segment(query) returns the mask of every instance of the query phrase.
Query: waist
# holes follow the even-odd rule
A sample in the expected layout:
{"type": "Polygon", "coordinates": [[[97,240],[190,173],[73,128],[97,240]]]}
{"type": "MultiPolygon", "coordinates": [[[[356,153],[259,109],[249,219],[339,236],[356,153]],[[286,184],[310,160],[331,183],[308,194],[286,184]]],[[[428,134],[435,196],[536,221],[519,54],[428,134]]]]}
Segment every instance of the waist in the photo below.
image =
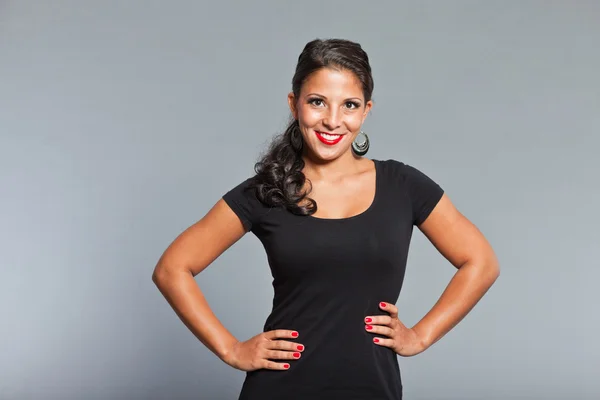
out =
{"type": "MultiPolygon", "coordinates": [[[[251,392],[255,397],[241,397],[245,398],[276,399],[282,398],[293,399],[295,394],[298,399],[370,399],[400,399],[402,386],[397,356],[393,350],[372,343],[374,335],[365,330],[362,321],[344,324],[338,320],[334,323],[310,324],[304,325],[300,319],[298,329],[300,337],[291,341],[304,344],[305,348],[300,359],[287,361],[291,367],[285,371],[263,370],[252,371],[247,374],[243,392],[247,395],[251,392]]],[[[284,327],[274,326],[275,330],[284,327]]],[[[284,362],[280,360],[272,360],[276,362],[284,362]]]]}

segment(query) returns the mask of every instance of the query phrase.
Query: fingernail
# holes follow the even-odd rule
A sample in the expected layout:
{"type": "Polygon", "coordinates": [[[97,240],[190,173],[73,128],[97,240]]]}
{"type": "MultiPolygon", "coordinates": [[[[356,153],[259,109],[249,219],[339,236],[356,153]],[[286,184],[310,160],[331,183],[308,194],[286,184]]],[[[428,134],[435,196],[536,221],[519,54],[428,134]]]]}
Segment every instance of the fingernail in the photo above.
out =
{"type": "Polygon", "coordinates": [[[292,332],[292,336],[294,337],[298,337],[299,333],[298,335],[298,332],[292,332]]]}
{"type": "Polygon", "coordinates": [[[302,351],[304,348],[304,346],[302,345],[298,345],[297,348],[298,350],[302,351]]]}
{"type": "Polygon", "coordinates": [[[372,319],[371,318],[367,318],[364,320],[368,323],[372,322],[372,319]]]}
{"type": "Polygon", "coordinates": [[[376,343],[380,342],[379,341],[379,339],[375,338],[372,340],[376,343]]]}
{"type": "Polygon", "coordinates": [[[301,357],[300,356],[300,353],[294,353],[293,356],[297,358],[301,357]]]}
{"type": "Polygon", "coordinates": [[[367,330],[371,330],[374,328],[372,326],[368,325],[366,327],[367,330]]]}
{"type": "Polygon", "coordinates": [[[284,368],[287,369],[290,367],[289,364],[284,364],[284,368]]]}
{"type": "Polygon", "coordinates": [[[386,304],[383,302],[380,303],[381,307],[386,307],[386,304]]]}

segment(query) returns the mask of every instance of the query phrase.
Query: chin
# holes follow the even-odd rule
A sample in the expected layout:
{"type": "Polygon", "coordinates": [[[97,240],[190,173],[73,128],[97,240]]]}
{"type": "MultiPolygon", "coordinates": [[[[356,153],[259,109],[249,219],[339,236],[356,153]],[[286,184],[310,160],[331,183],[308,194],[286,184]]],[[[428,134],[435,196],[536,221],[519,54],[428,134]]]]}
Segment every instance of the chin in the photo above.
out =
{"type": "Polygon", "coordinates": [[[325,161],[332,161],[338,158],[343,155],[345,151],[340,152],[339,150],[337,151],[323,151],[321,148],[320,151],[313,151],[312,153],[316,160],[325,161]]]}

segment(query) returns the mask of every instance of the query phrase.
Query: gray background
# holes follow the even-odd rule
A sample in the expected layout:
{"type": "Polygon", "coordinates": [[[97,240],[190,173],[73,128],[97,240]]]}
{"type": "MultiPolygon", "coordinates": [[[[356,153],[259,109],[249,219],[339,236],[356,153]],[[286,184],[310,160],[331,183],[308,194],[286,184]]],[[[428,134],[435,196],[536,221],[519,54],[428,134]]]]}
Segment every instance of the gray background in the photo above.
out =
{"type": "MultiPolygon", "coordinates": [[[[342,37],[360,42],[370,55],[375,81],[374,108],[364,127],[372,139],[371,158],[394,158],[415,165],[443,186],[462,212],[478,226],[494,245],[502,266],[501,278],[470,315],[443,339],[420,356],[400,359],[406,399],[600,399],[600,353],[596,287],[600,274],[598,259],[600,107],[600,3],[592,1],[425,2],[303,1],[294,2],[0,1],[0,318],[0,399],[235,399],[245,374],[226,366],[189,333],[151,282],[151,273],[160,254],[179,233],[204,215],[223,193],[251,174],[253,163],[272,135],[282,130],[288,115],[286,97],[298,54],[306,42],[317,37],[342,37]]],[[[254,236],[247,235],[196,278],[217,315],[232,333],[244,341],[260,331],[271,306],[271,280],[262,247],[254,236]]],[[[398,305],[404,323],[415,324],[435,302],[455,271],[416,229],[405,284],[398,305]]]]}

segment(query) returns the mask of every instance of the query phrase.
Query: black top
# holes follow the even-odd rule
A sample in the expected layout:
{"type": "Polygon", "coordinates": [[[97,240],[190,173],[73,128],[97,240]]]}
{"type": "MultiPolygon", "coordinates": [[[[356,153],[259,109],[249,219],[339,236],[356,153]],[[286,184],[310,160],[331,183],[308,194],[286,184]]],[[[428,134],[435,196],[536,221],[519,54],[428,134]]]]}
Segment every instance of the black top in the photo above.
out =
{"type": "Polygon", "coordinates": [[[396,160],[373,160],[376,168],[376,188],[374,200],[367,210],[355,216],[341,219],[326,219],[310,216],[297,216],[283,208],[271,208],[263,205],[252,191],[246,190],[249,178],[222,196],[247,229],[255,234],[264,246],[273,278],[274,297],[272,311],[265,322],[264,331],[286,329],[299,331],[299,339],[286,339],[306,345],[299,360],[273,360],[291,364],[288,370],[259,370],[247,372],[239,400],[299,399],[356,400],[398,400],[402,398],[402,384],[397,356],[392,349],[375,344],[372,340],[375,335],[366,330],[364,318],[369,315],[387,315],[377,307],[380,301],[396,304],[402,286],[413,227],[423,222],[441,198],[444,189],[419,170],[396,160]]]}

